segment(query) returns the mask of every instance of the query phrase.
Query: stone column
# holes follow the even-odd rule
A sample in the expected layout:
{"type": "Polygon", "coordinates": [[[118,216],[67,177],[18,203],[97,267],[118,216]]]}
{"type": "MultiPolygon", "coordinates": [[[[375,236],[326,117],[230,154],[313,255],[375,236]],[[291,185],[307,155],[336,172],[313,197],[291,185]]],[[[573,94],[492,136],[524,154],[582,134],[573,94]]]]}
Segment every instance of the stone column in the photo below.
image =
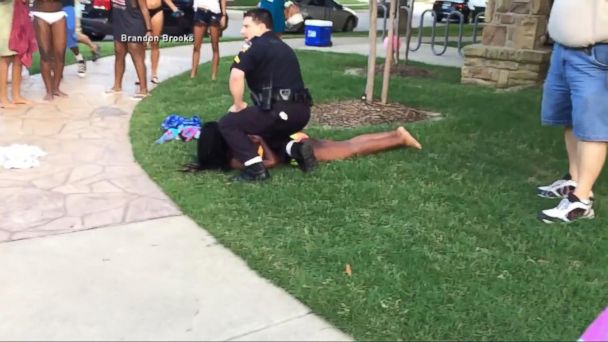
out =
{"type": "Polygon", "coordinates": [[[507,88],[539,84],[544,80],[550,56],[550,48],[546,43],[547,36],[546,31],[551,4],[551,0],[488,0],[485,14],[487,23],[483,30],[482,43],[466,46],[463,50],[465,59],[461,74],[461,83],[484,85],[499,88],[507,88]]]}

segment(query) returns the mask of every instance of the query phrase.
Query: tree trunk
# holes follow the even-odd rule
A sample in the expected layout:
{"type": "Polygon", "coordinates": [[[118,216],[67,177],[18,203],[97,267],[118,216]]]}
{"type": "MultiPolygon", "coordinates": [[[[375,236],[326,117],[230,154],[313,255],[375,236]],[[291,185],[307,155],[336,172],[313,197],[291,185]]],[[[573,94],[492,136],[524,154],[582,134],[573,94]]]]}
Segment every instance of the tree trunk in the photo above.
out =
{"type": "Polygon", "coordinates": [[[367,80],[365,92],[366,102],[371,104],[373,101],[374,84],[375,76],[376,53],[377,27],[377,0],[370,0],[369,3],[370,20],[369,23],[369,47],[370,49],[368,57],[367,80]]]}
{"type": "Polygon", "coordinates": [[[388,95],[390,76],[390,72],[392,67],[393,59],[393,46],[395,42],[394,35],[395,25],[396,8],[398,5],[398,0],[391,0],[391,6],[388,17],[389,23],[387,37],[388,41],[384,67],[383,82],[382,86],[381,99],[381,104],[387,104],[388,99],[388,95]]]}

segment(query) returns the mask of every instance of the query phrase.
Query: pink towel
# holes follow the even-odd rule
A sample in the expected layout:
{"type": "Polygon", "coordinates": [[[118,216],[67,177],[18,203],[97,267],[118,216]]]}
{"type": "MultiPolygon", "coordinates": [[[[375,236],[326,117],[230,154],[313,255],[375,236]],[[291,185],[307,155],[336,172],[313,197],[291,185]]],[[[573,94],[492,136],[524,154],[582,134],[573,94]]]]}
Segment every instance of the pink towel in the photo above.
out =
{"type": "Polygon", "coordinates": [[[37,46],[33,26],[29,16],[29,10],[22,0],[14,0],[14,6],[13,19],[10,37],[9,40],[9,49],[17,53],[23,65],[27,68],[31,67],[33,53],[37,50],[37,46]]]}
{"type": "Polygon", "coordinates": [[[589,342],[594,341],[608,341],[608,307],[604,309],[604,310],[587,328],[583,334],[580,338],[579,341],[589,342]]]}

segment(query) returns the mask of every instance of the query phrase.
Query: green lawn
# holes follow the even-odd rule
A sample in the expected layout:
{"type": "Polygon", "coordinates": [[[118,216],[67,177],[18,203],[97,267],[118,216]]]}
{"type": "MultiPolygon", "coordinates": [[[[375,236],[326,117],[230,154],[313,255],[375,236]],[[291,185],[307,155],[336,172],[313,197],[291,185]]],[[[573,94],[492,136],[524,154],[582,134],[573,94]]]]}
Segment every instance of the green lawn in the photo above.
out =
{"type": "MultiPolygon", "coordinates": [[[[540,92],[537,88],[512,93],[459,84],[459,68],[431,67],[434,78],[392,79],[390,98],[408,105],[442,113],[444,120],[406,125],[423,145],[423,151],[395,150],[382,154],[326,164],[306,175],[291,167],[272,170],[273,180],[262,184],[230,184],[223,173],[182,174],[176,171],[182,163],[193,161],[196,143],[173,142],[154,146],[153,141],[161,135],[160,124],[166,114],[200,115],[204,120],[216,120],[231,103],[226,82],[230,59],[222,59],[220,81],[191,80],[184,74],[162,83],[135,109],[130,132],[136,159],[183,211],[246,261],[250,267],[283,288],[344,331],[361,340],[576,340],[587,324],[608,302],[608,232],[608,211],[605,175],[596,187],[597,220],[569,225],[546,226],[535,219],[537,211],[557,203],[535,197],[535,186],[555,179],[566,171],[566,161],[560,129],[540,128],[538,115],[540,92]],[[344,273],[345,263],[352,265],[352,277],[344,273]]],[[[366,85],[363,77],[344,75],[344,68],[366,66],[363,56],[298,51],[306,82],[317,102],[358,98],[366,85]]],[[[394,129],[396,124],[347,129],[308,128],[313,137],[344,139],[360,133],[394,129]]],[[[202,65],[201,75],[209,75],[209,64],[202,65]]]]}
{"type": "Polygon", "coordinates": [[[260,0],[235,0],[233,1],[228,1],[226,6],[230,9],[231,8],[244,8],[249,7],[253,8],[256,7],[260,0]]]}
{"type": "MultiPolygon", "coordinates": [[[[113,42],[102,41],[104,42],[93,42],[99,44],[101,51],[100,53],[102,57],[108,56],[114,54],[113,42]]],[[[27,69],[29,70],[30,74],[36,74],[40,72],[40,56],[38,52],[33,54],[33,61],[31,67],[27,69]]],[[[79,44],[79,48],[81,53],[88,62],[92,56],[89,49],[85,44],[79,44]]],[[[70,65],[75,63],[75,59],[73,53],[69,50],[67,50],[65,64],[70,65]]]]}

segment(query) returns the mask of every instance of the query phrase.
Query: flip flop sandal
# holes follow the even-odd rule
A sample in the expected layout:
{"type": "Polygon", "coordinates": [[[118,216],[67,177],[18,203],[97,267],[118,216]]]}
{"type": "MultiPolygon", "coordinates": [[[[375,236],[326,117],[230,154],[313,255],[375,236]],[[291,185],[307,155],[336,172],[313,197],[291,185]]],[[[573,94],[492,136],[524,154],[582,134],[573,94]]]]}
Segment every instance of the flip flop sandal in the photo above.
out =
{"type": "Polygon", "coordinates": [[[104,91],[104,94],[107,95],[112,95],[121,94],[122,92],[122,90],[109,89],[109,90],[104,91]]]}
{"type": "Polygon", "coordinates": [[[137,93],[130,98],[133,100],[139,101],[151,95],[149,93],[145,94],[137,93]]]}
{"type": "Polygon", "coordinates": [[[154,76],[153,78],[152,76],[151,83],[156,84],[156,85],[160,83],[157,76],[154,76]]]}

